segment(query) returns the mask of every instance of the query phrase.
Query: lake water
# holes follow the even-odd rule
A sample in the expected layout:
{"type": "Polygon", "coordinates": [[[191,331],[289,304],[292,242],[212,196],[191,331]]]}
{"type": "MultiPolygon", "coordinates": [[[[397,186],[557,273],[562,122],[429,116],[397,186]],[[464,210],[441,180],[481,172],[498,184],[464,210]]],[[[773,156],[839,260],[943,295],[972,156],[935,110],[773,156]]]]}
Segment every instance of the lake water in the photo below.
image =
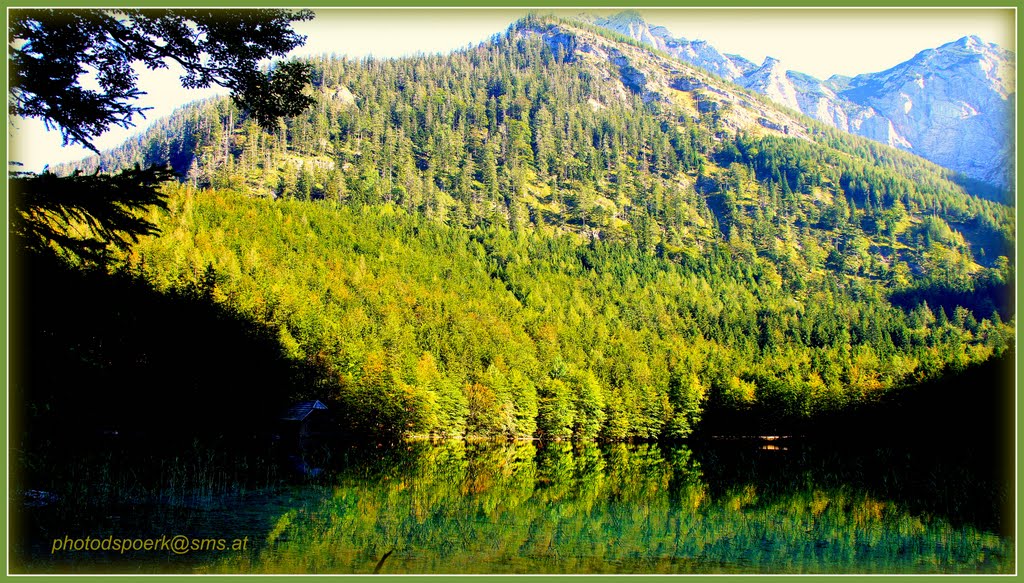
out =
{"type": "Polygon", "coordinates": [[[108,500],[100,507],[71,511],[64,502],[16,505],[22,536],[14,545],[12,572],[405,573],[1003,573],[1015,572],[1011,488],[967,453],[952,448],[920,453],[875,447],[854,450],[781,442],[736,441],[699,445],[446,442],[413,442],[397,448],[356,448],[284,463],[285,468],[262,488],[221,487],[202,496],[169,495],[173,478],[158,495],[108,500]],[[185,536],[195,540],[224,539],[225,547],[177,554],[169,551],[54,551],[54,540],[88,536],[98,538],[185,536]],[[231,550],[233,541],[244,541],[244,549],[231,550]]]}

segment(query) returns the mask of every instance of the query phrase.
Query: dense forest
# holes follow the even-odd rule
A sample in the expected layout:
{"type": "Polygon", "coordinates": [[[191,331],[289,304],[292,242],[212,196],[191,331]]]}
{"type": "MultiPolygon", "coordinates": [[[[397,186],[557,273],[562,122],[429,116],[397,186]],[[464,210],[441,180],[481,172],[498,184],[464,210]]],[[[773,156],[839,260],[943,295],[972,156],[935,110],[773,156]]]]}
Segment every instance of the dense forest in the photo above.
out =
{"type": "Polygon", "coordinates": [[[969,193],[950,173],[913,156],[794,117],[785,128],[762,117],[744,125],[745,110],[725,93],[764,107],[764,100],[618,38],[549,18],[529,17],[487,43],[448,55],[389,60],[312,58],[314,107],[267,130],[222,98],[188,105],[122,147],[84,163],[87,171],[169,164],[181,179],[164,187],[167,205],[147,217],[161,232],[113,255],[112,269],[169,294],[195,294],[273,331],[284,358],[317,373],[292,393],[332,402],[359,433],[622,438],[684,437],[698,430],[709,409],[754,424],[757,431],[784,430],[801,420],[842,411],[1013,350],[1014,208],[969,193]],[[666,70],[674,86],[655,92],[653,81],[666,70]]]}

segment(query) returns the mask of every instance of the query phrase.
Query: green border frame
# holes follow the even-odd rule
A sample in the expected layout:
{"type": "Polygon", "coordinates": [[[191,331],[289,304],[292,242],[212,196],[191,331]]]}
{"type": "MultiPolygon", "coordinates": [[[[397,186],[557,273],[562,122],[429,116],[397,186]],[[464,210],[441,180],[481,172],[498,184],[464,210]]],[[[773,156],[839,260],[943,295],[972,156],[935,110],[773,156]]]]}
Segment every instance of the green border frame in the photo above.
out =
{"type": "MultiPolygon", "coordinates": [[[[65,0],[26,0],[11,2],[4,0],[4,8],[47,6],[69,8],[147,6],[159,7],[170,6],[268,7],[323,8],[524,8],[759,8],[960,8],[1014,8],[1016,29],[1020,28],[1022,2],[1009,0],[986,1],[979,7],[962,0],[902,1],[895,5],[885,0],[858,0],[830,5],[810,0],[791,0],[775,3],[765,0],[725,0],[713,3],[697,0],[645,0],[635,7],[621,0],[562,0],[555,2],[536,0],[485,0],[443,0],[434,2],[419,0],[390,0],[374,7],[369,0],[309,0],[305,2],[264,0],[223,0],[211,1],[109,0],[104,2],[65,0]]],[[[569,578],[597,578],[614,581],[647,579],[680,578],[725,581],[739,581],[754,578],[758,581],[808,580],[822,575],[751,575],[466,575],[462,576],[428,575],[329,575],[340,578],[372,577],[376,580],[393,581],[423,580],[452,577],[460,581],[492,581],[511,577],[519,581],[563,581],[569,578]]],[[[130,581],[134,580],[193,581],[203,575],[10,575],[8,551],[8,501],[0,512],[4,525],[0,537],[4,553],[3,578],[39,581],[61,581],[75,579],[130,581]]],[[[950,576],[969,579],[1021,577],[1019,531],[1021,520],[1020,489],[1020,434],[1016,426],[1011,437],[1016,444],[1015,473],[1017,539],[1015,543],[1017,573],[1013,575],[837,575],[845,580],[864,581],[885,577],[898,577],[904,581],[921,581],[950,576]]],[[[8,244],[6,236],[0,244],[4,267],[0,280],[0,296],[5,308],[0,318],[5,333],[0,342],[7,356],[11,348],[8,325],[8,244]]],[[[271,578],[298,581],[311,579],[302,575],[255,575],[205,576],[221,581],[252,581],[271,578]]],[[[8,416],[7,368],[5,356],[3,383],[5,424],[8,416]]],[[[5,473],[3,492],[7,494],[8,447],[4,447],[0,454],[5,473]]],[[[1015,373],[1016,413],[1019,421],[1021,410],[1019,379],[1015,373]]],[[[1018,208],[1016,223],[1018,235],[1016,253],[1020,257],[1020,233],[1024,222],[1018,208]]],[[[1024,125],[1019,112],[1019,92],[1016,98],[1016,132],[1019,136],[1024,125]]],[[[1015,329],[1016,337],[1020,339],[1021,325],[1018,311],[1015,329]]],[[[0,142],[7,152],[8,133],[5,132],[0,142]]],[[[1016,153],[1017,167],[1021,168],[1021,154],[1019,148],[1016,153]]],[[[1021,356],[1018,350],[1014,358],[1019,371],[1021,356]]],[[[7,193],[6,182],[3,188],[5,202],[7,193]]],[[[1015,304],[1019,292],[1015,289],[1015,304]]]]}

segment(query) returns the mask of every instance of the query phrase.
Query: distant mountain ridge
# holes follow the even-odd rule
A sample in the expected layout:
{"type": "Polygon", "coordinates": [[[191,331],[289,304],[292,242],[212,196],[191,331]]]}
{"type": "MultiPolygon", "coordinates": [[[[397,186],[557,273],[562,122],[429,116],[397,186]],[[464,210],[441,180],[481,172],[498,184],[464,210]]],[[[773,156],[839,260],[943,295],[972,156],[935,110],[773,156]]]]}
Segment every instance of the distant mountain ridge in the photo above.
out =
{"type": "Polygon", "coordinates": [[[624,35],[707,70],[727,80],[767,96],[778,103],[833,126],[905,150],[989,184],[1008,190],[1013,187],[1014,167],[1013,121],[1015,90],[1015,53],[972,36],[919,52],[915,57],[888,70],[851,77],[835,75],[824,81],[807,74],[785,69],[780,61],[769,56],[760,66],[738,55],[724,54],[705,41],[673,37],[668,28],[647,23],[637,11],[625,11],[606,18],[582,17],[592,23],[624,35]]]}

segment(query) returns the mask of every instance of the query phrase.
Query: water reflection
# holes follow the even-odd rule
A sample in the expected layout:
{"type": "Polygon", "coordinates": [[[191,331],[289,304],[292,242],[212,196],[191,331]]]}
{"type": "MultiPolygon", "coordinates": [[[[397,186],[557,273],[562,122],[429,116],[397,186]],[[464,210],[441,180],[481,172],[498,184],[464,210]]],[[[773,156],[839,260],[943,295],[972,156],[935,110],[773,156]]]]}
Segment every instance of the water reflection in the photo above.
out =
{"type": "Polygon", "coordinates": [[[350,452],[334,473],[307,488],[319,493],[283,513],[269,517],[269,529],[255,551],[197,566],[200,572],[315,573],[700,573],[729,572],[794,573],[876,572],[880,573],[1013,572],[1013,539],[999,534],[1003,518],[997,501],[1009,491],[969,473],[945,472],[958,464],[916,466],[909,454],[875,451],[859,456],[844,451],[822,454],[806,446],[772,444],[780,449],[765,450],[748,443],[690,449],[685,446],[450,442],[413,444],[387,454],[350,452]]]}

